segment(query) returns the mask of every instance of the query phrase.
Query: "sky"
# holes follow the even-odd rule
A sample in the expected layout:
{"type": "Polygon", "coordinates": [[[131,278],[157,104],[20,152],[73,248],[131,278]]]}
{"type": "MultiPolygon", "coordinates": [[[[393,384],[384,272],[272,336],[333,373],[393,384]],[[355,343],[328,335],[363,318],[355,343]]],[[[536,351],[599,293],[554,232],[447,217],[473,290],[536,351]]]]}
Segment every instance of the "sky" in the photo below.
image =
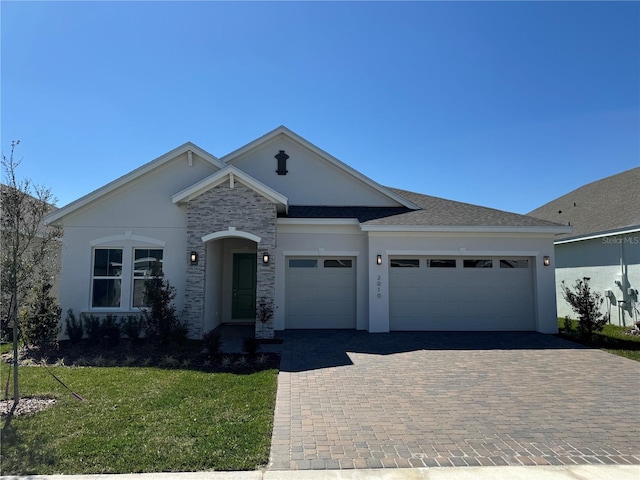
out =
{"type": "Polygon", "coordinates": [[[640,166],[640,2],[124,2],[16,2],[0,1],[1,26],[1,151],[8,156],[12,140],[21,140],[15,154],[22,162],[17,173],[51,189],[61,207],[190,140],[218,158],[283,125],[380,184],[517,213],[528,212],[587,183],[640,166]]]}

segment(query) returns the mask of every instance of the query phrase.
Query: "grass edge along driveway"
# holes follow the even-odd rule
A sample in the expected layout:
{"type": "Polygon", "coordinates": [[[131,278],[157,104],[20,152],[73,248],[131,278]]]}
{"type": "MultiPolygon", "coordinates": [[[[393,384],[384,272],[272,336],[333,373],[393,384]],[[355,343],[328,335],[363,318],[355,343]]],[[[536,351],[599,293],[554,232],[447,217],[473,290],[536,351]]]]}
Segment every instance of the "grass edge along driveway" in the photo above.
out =
{"type": "MultiPolygon", "coordinates": [[[[36,414],[14,417],[8,430],[3,432],[1,450],[1,474],[61,474],[228,470],[253,470],[268,463],[277,383],[277,369],[268,369],[246,374],[210,373],[192,370],[116,367],[105,368],[49,367],[51,371],[86,401],[80,402],[54,380],[43,367],[24,366],[20,368],[21,397],[38,396],[57,398],[57,404],[36,414]]],[[[8,371],[3,369],[3,379],[8,371]]]]}

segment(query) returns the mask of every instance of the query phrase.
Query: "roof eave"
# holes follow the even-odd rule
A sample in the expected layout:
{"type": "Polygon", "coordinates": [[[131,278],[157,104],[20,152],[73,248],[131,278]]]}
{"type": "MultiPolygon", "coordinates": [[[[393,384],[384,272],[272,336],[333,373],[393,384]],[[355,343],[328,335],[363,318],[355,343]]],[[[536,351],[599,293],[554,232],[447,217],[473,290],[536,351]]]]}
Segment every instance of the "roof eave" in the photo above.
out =
{"type": "Polygon", "coordinates": [[[614,235],[622,235],[632,233],[640,232],[640,225],[626,227],[599,232],[586,234],[573,237],[559,239],[554,242],[556,245],[575,242],[588,240],[602,238],[614,235]]]}
{"type": "Polygon", "coordinates": [[[188,202],[211,188],[220,184],[231,176],[250,188],[274,203],[279,204],[283,207],[285,211],[288,211],[288,198],[254,178],[235,167],[226,164],[223,169],[187,188],[173,195],[171,200],[175,204],[182,204],[188,202]]]}
{"type": "Polygon", "coordinates": [[[59,209],[45,218],[45,224],[59,224],[64,217],[93,202],[105,195],[117,189],[166,163],[184,153],[191,151],[218,168],[224,168],[225,166],[220,160],[191,142],[188,142],[176,148],[130,172],[59,209]]]}
{"type": "Polygon", "coordinates": [[[363,224],[361,227],[362,231],[371,232],[396,232],[400,233],[409,232],[459,232],[482,233],[524,233],[555,234],[570,233],[571,228],[562,226],[558,227],[554,226],[457,226],[417,225],[369,225],[363,224]]]}

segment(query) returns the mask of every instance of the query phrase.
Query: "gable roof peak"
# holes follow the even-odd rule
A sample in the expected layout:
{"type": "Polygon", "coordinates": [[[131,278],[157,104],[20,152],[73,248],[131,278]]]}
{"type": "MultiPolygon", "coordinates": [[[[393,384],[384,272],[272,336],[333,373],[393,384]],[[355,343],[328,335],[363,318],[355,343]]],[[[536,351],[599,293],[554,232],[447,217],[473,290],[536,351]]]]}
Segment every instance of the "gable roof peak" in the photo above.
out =
{"type": "Polygon", "coordinates": [[[189,141],[148,162],[128,173],[116,179],[59,209],[45,218],[45,223],[48,224],[58,221],[67,215],[93,202],[98,200],[109,193],[129,183],[158,168],[185,153],[190,152],[194,153],[206,161],[220,169],[225,167],[225,164],[221,162],[218,158],[191,142],[189,141]]]}
{"type": "Polygon", "coordinates": [[[376,182],[320,148],[283,125],[280,126],[243,146],[220,158],[221,161],[228,165],[233,163],[237,159],[243,155],[256,149],[280,135],[284,135],[292,141],[333,165],[339,169],[399,204],[412,210],[420,210],[419,206],[398,194],[376,182]]]}

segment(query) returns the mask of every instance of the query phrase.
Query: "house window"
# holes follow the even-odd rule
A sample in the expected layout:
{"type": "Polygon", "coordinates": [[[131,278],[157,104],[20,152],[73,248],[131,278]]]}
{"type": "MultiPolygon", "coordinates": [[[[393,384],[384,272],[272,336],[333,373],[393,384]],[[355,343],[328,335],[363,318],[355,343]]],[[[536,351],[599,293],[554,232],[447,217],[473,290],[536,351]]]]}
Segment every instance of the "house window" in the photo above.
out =
{"type": "Polygon", "coordinates": [[[290,259],[289,262],[289,267],[292,268],[317,268],[317,260],[313,259],[290,259]]]}
{"type": "Polygon", "coordinates": [[[419,259],[390,259],[390,268],[419,268],[419,259]]]}
{"type": "Polygon", "coordinates": [[[491,259],[463,259],[463,268],[492,268],[493,264],[491,259]]]}
{"type": "Polygon", "coordinates": [[[456,268],[456,260],[454,259],[432,259],[427,261],[427,265],[432,268],[456,268]]]}
{"type": "Polygon", "coordinates": [[[500,259],[500,268],[529,268],[529,259],[500,259]]]}
{"type": "Polygon", "coordinates": [[[146,306],[144,300],[144,282],[149,276],[162,274],[163,270],[163,249],[134,249],[133,276],[133,299],[132,303],[133,307],[142,307],[146,306]]]}
{"type": "Polygon", "coordinates": [[[94,260],[92,284],[92,307],[119,307],[121,299],[122,259],[123,250],[115,248],[96,248],[94,251],[94,260]]]}
{"type": "Polygon", "coordinates": [[[327,268],[352,268],[352,260],[348,259],[343,260],[339,259],[326,259],[328,260],[324,260],[324,267],[327,268]]]}

